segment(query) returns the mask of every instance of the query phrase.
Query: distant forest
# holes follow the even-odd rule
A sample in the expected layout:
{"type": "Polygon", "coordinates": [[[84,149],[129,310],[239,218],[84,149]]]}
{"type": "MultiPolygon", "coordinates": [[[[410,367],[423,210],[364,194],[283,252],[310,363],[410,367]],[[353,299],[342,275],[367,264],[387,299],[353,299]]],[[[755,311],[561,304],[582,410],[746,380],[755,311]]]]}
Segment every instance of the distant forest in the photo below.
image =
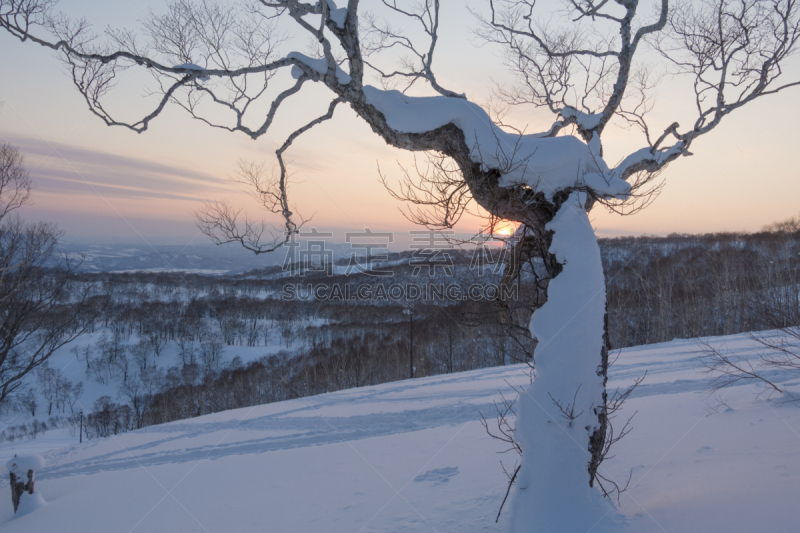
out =
{"type": "MultiPolygon", "coordinates": [[[[447,250],[448,262],[431,275],[415,276],[412,254],[393,254],[378,267],[384,277],[370,272],[344,272],[342,259],[330,273],[308,271],[290,276],[278,266],[233,276],[141,272],[77,274],[72,286],[93,286],[105,311],[91,327],[99,340],[93,345],[74,352],[86,366],[87,379],[120,382],[120,396],[100,398],[85,422],[89,436],[103,436],[140,427],[225,410],[398,380],[530,361],[535,348],[526,328],[533,307],[501,304],[489,297],[479,299],[447,297],[413,301],[407,298],[374,298],[376,294],[391,293],[390,285],[457,285],[467,295],[470,286],[498,284],[501,273],[496,260],[476,275],[474,251],[447,250]],[[351,295],[365,285],[371,298],[359,300],[317,299],[299,289],[288,301],[286,286],[348,286],[351,295]],[[224,357],[226,346],[273,346],[278,342],[284,350],[246,362],[224,357]],[[179,355],[179,365],[165,368],[158,357],[170,343],[179,355]]],[[[729,233],[600,239],[607,284],[609,342],[613,349],[685,338],[724,335],[800,324],[799,292],[800,224],[793,219],[750,234],[729,233]]],[[[49,411],[64,411],[77,391],[51,371],[49,411]]],[[[514,293],[521,301],[536,302],[535,264],[514,293]]],[[[22,399],[13,408],[26,410],[22,399]]]]}

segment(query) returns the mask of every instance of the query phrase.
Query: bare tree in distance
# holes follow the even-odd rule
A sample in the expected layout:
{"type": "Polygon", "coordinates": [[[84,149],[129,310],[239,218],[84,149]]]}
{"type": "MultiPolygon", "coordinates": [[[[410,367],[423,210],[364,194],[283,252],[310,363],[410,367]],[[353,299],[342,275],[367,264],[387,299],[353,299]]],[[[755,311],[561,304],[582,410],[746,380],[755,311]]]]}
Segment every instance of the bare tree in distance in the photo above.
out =
{"type": "Polygon", "coordinates": [[[488,113],[456,90],[444,87],[434,74],[440,26],[439,0],[373,2],[359,13],[359,0],[340,8],[331,1],[265,0],[222,6],[207,0],[176,0],[143,21],[141,37],[129,27],[95,36],[84,19],[74,20],[56,12],[52,0],[0,0],[0,25],[12,36],[59,52],[91,111],[107,124],[143,133],[170,103],[180,106],[200,122],[257,139],[270,132],[284,103],[304,100],[306,84],[326,87],[328,98],[313,97],[324,111],[286,136],[276,151],[277,168],[254,186],[268,210],[281,215],[283,235],[262,243],[262,225],[243,220],[223,203],[212,203],[198,215],[199,225],[219,242],[237,241],[256,252],[273,250],[296,232],[301,222],[289,201],[286,152],[300,135],[333,117],[338,105],[347,105],[392,147],[451,159],[445,182],[425,182],[397,194],[433,211],[419,221],[447,229],[467,205],[476,205],[496,219],[516,221],[520,227],[512,246],[541,258],[547,270],[546,301],[534,314],[529,328],[536,339],[536,381],[520,395],[514,438],[524,452],[509,519],[511,530],[614,530],[611,510],[592,486],[597,481],[608,440],[608,345],[605,330],[605,290],[599,250],[587,213],[597,204],[625,213],[651,200],[656,177],[674,160],[689,154],[695,140],[716,128],[725,116],[745,105],[799,83],[779,81],[800,35],[797,0],[704,0],[699,2],[659,0],[654,11],[633,0],[569,0],[558,13],[547,12],[533,0],[491,0],[481,5],[479,35],[501,47],[518,80],[512,87],[500,87],[497,94],[510,105],[529,104],[552,112],[553,125],[538,134],[509,130],[494,123],[488,113]],[[656,77],[648,66],[655,54],[688,80],[695,93],[695,119],[687,128],[673,122],[654,127],[648,120],[656,77]],[[128,120],[112,114],[105,102],[122,69],[139,68],[153,75],[155,103],[145,115],[128,120]],[[610,124],[640,128],[643,146],[612,165],[605,161],[602,136],[610,124]],[[567,402],[580,414],[566,426],[557,405],[567,402]],[[315,42],[311,56],[297,51],[297,39],[304,36],[315,42]],[[381,88],[365,84],[366,74],[376,76],[381,88]],[[411,87],[428,97],[405,94],[411,87]]]}
{"type": "Polygon", "coordinates": [[[749,306],[758,318],[760,326],[768,331],[750,332],[748,336],[758,350],[756,358],[749,354],[739,355],[707,339],[699,340],[698,362],[711,379],[710,390],[715,396],[723,389],[734,386],[748,384],[758,391],[756,396],[778,404],[800,402],[800,396],[787,388],[787,381],[795,378],[800,371],[800,295],[797,280],[797,243],[800,236],[800,215],[763,226],[761,232],[771,234],[776,241],[765,251],[770,259],[765,283],[756,291],[757,297],[749,306]],[[783,268],[772,268],[774,263],[784,261],[783,268]]]}
{"type": "Polygon", "coordinates": [[[715,394],[726,388],[745,384],[752,385],[757,392],[756,397],[779,403],[789,403],[800,402],[800,396],[787,388],[786,380],[800,376],[800,326],[781,327],[775,331],[749,333],[748,338],[752,340],[760,351],[757,357],[753,358],[733,353],[723,348],[719,348],[707,340],[699,341],[700,350],[696,360],[704,367],[702,371],[711,377],[711,392],[715,394]]]}
{"type": "Polygon", "coordinates": [[[33,185],[18,149],[6,143],[0,143],[0,405],[24,389],[24,377],[45,363],[55,351],[85,331],[96,311],[89,306],[89,289],[70,288],[70,278],[79,263],[69,258],[59,260],[56,247],[62,232],[54,225],[46,223],[26,223],[15,211],[29,202],[33,185]]]}

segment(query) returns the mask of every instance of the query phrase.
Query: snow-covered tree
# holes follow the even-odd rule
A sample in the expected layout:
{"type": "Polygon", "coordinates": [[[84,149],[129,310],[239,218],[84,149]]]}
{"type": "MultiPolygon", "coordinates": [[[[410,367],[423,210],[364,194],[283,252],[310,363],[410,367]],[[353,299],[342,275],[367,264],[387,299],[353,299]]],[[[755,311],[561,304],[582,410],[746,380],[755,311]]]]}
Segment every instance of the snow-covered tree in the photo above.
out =
{"type": "Polygon", "coordinates": [[[273,176],[260,166],[243,166],[241,175],[267,210],[282,217],[282,229],[270,237],[269,227],[244,217],[227,202],[210,203],[198,216],[199,224],[215,242],[238,242],[259,254],[277,249],[303,224],[290,203],[285,153],[300,135],[333,117],[337,106],[347,105],[389,144],[403,150],[428,152],[453,162],[399,195],[429,210],[416,219],[434,227],[451,227],[472,201],[496,219],[520,223],[513,246],[525,257],[541,257],[549,278],[546,304],[535,312],[529,328],[537,341],[534,382],[521,396],[515,435],[524,455],[512,505],[512,531],[599,531],[613,529],[613,508],[593,486],[604,477],[601,466],[609,441],[606,383],[608,360],[605,326],[605,289],[599,250],[587,213],[599,203],[624,212],[650,200],[655,178],[670,162],[689,154],[694,140],[715,128],[726,115],[756,99],[796,84],[777,82],[798,41],[798,7],[795,0],[711,0],[641,3],[637,0],[564,0],[561,11],[540,13],[536,0],[488,0],[478,15],[480,36],[503,47],[520,83],[497,92],[506,103],[535,105],[553,112],[553,124],[541,133],[524,133],[503,127],[463,94],[441,85],[434,74],[434,59],[439,39],[440,5],[439,0],[384,0],[364,6],[353,0],[338,8],[333,1],[253,0],[222,6],[207,0],[172,0],[164,12],[145,19],[141,35],[128,28],[93,35],[87,22],[56,14],[54,0],[0,0],[0,25],[13,36],[60,52],[91,111],[107,124],[144,132],[169,104],[179,105],[200,122],[257,139],[272,132],[287,101],[327,97],[327,111],[285,136],[276,152],[278,170],[273,176]],[[696,99],[696,120],[687,128],[674,123],[654,132],[647,121],[655,78],[647,64],[659,56],[679,74],[689,75],[696,99]],[[111,114],[105,101],[123,69],[140,68],[153,75],[156,101],[151,110],[131,120],[111,114]],[[644,146],[613,165],[603,159],[602,133],[615,121],[641,128],[644,146]],[[301,37],[311,38],[313,53],[299,52],[301,37]],[[406,95],[411,86],[422,88],[429,96],[406,95]],[[368,84],[369,77],[378,77],[380,88],[368,84]],[[308,90],[307,85],[323,86],[326,91],[308,90]]]}

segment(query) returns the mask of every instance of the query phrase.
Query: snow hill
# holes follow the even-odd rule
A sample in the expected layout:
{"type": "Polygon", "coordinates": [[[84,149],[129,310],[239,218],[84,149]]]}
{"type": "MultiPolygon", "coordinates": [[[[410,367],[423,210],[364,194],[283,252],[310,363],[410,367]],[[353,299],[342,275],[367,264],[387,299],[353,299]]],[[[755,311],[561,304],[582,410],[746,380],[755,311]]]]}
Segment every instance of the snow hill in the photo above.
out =
{"type": "MultiPolygon", "coordinates": [[[[0,448],[0,463],[17,453],[41,452],[54,445],[62,446],[44,454],[48,466],[37,474],[36,488],[48,505],[29,514],[14,518],[7,485],[0,490],[0,528],[4,532],[264,532],[315,532],[426,531],[451,532],[505,531],[505,513],[495,525],[495,517],[507,484],[499,461],[511,468],[516,457],[499,442],[488,437],[480,423],[480,412],[490,417],[501,392],[512,396],[511,385],[522,386],[529,382],[524,366],[510,366],[381,385],[225,412],[148,428],[97,441],[66,445],[73,437],[55,432],[0,448]]],[[[695,340],[682,340],[623,350],[611,373],[610,387],[624,386],[647,370],[647,378],[620,416],[636,413],[633,432],[616,446],[616,457],[604,465],[607,475],[623,483],[632,472],[630,488],[620,499],[632,533],[800,532],[800,408],[796,405],[778,405],[757,397],[757,390],[747,384],[724,390],[716,397],[709,396],[707,376],[697,372],[695,340]]],[[[712,344],[740,355],[756,355],[754,344],[745,334],[711,339],[712,344]]],[[[800,389],[800,376],[788,373],[772,377],[795,390],[800,389]]]]}

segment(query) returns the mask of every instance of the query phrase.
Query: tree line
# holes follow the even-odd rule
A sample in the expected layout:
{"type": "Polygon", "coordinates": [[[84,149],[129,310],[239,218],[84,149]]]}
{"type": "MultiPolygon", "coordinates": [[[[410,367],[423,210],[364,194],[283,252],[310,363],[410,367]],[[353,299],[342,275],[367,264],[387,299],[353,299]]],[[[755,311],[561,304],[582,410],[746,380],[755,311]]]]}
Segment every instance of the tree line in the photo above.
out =
{"type": "MultiPolygon", "coordinates": [[[[534,346],[525,328],[531,311],[523,308],[509,318],[491,301],[286,301],[280,298],[280,286],[288,280],[270,271],[233,276],[206,276],[175,273],[72,273],[60,301],[94,302],[90,318],[70,332],[87,331],[97,336],[93,344],[69,349],[85,367],[86,380],[120,383],[118,396],[98,399],[86,419],[87,436],[101,436],[213,412],[398,380],[531,361],[534,346]],[[282,350],[247,361],[226,356],[229,347],[277,346],[282,350]],[[162,356],[168,348],[177,354],[176,364],[166,363],[162,356]]],[[[608,288],[609,337],[612,348],[781,327],[800,324],[799,294],[800,224],[793,219],[751,234],[737,233],[605,239],[600,241],[608,288]]],[[[45,363],[35,372],[35,381],[5,407],[42,415],[72,417],[84,384],[71,382],[45,363]]],[[[476,280],[468,267],[471,253],[453,251],[455,272],[431,278],[412,278],[409,266],[401,261],[393,267],[396,276],[384,279],[355,275],[346,278],[348,283],[447,282],[467,284],[476,280]]],[[[535,292],[533,275],[520,276],[521,291],[535,292]]],[[[498,282],[500,274],[490,274],[481,281],[498,282]]],[[[40,430],[27,429],[22,433],[35,434],[40,430]]]]}

